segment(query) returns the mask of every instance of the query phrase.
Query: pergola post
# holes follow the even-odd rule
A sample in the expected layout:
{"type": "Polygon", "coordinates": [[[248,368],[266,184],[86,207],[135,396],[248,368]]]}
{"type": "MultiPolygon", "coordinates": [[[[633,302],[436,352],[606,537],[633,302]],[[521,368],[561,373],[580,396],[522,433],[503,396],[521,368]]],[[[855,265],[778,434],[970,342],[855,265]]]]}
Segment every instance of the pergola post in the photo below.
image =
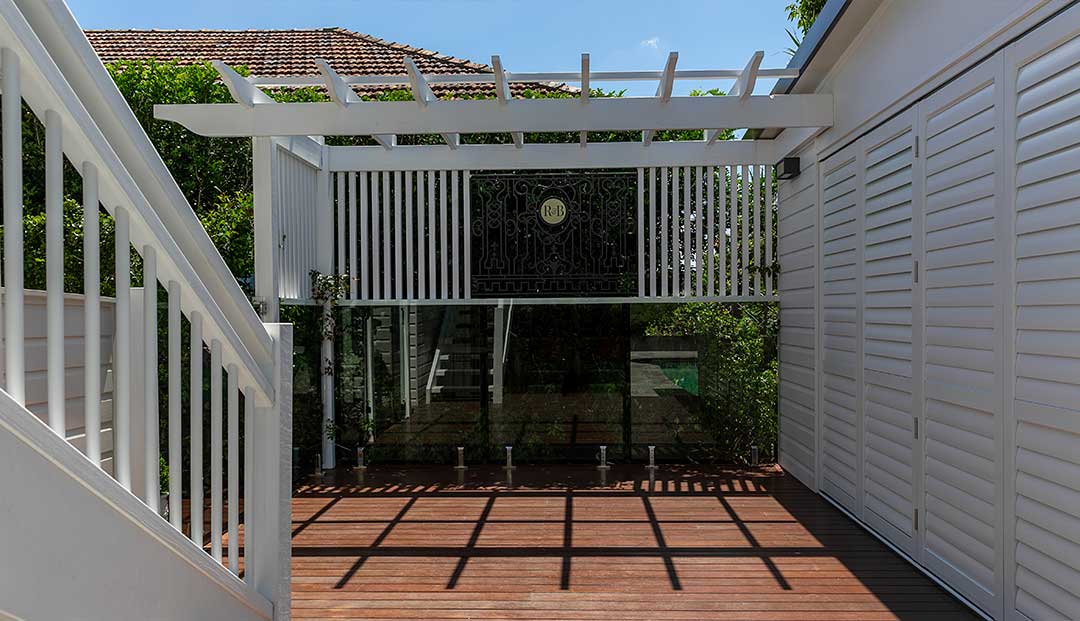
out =
{"type": "Polygon", "coordinates": [[[255,293],[262,306],[260,311],[263,321],[273,323],[279,321],[280,267],[279,224],[274,217],[273,205],[275,201],[274,180],[277,168],[276,151],[273,145],[273,139],[268,137],[254,137],[253,142],[253,205],[254,219],[255,293]]]}
{"type": "MultiPolygon", "coordinates": [[[[324,144],[321,150],[320,167],[318,172],[316,202],[316,259],[317,271],[324,275],[336,274],[333,260],[335,247],[333,226],[334,218],[331,191],[332,179],[328,165],[328,148],[324,144]]],[[[336,445],[331,433],[335,420],[335,414],[333,370],[335,365],[334,341],[332,333],[328,330],[323,330],[320,360],[321,391],[323,419],[322,426],[322,469],[332,469],[336,467],[336,445]]],[[[333,324],[333,300],[325,299],[322,308],[324,326],[333,324]]]]}

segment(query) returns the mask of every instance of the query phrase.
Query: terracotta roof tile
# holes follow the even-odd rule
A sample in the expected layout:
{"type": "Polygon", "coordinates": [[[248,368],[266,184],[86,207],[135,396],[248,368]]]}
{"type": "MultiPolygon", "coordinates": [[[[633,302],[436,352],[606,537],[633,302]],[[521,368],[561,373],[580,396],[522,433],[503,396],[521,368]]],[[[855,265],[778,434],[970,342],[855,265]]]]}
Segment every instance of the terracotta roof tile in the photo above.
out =
{"type": "MultiPolygon", "coordinates": [[[[461,73],[490,73],[493,69],[486,65],[340,28],[268,30],[86,30],[86,35],[103,62],[145,59],[176,61],[182,64],[220,60],[231,66],[246,66],[255,76],[320,75],[313,58],[323,58],[341,75],[405,75],[402,57],[410,55],[422,72],[434,74],[461,73]]],[[[481,84],[436,85],[433,89],[440,97],[483,94],[494,96],[493,86],[481,84]]],[[[511,91],[517,96],[526,90],[576,93],[578,89],[559,84],[536,84],[514,83],[511,91]]],[[[387,87],[358,87],[357,92],[366,95],[375,95],[387,87]]]]}

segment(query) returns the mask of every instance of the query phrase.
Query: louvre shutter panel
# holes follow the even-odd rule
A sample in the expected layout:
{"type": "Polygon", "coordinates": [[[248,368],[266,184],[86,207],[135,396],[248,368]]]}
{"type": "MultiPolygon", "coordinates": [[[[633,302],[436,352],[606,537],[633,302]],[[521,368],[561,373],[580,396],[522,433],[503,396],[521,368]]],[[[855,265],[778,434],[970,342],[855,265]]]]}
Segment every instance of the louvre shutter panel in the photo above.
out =
{"type": "Polygon", "coordinates": [[[1009,498],[1015,515],[1015,587],[1012,594],[1014,609],[1032,619],[1080,619],[1080,25],[1080,7],[1075,7],[1013,45],[1007,54],[1007,81],[1017,89],[1009,94],[1009,123],[1016,133],[1008,136],[1015,179],[1014,231],[1015,309],[1012,338],[1015,345],[1012,411],[1015,422],[1015,498],[1009,498]]]}
{"type": "Polygon", "coordinates": [[[913,406],[913,227],[916,204],[914,193],[915,111],[910,110],[860,139],[864,195],[862,205],[864,238],[862,264],[862,345],[864,430],[863,435],[863,519],[880,533],[905,550],[912,551],[915,501],[913,486],[915,428],[913,406]]]}
{"type": "Polygon", "coordinates": [[[923,414],[924,418],[924,564],[972,601],[988,611],[1000,610],[1002,570],[1002,526],[1000,518],[1002,390],[1002,294],[996,232],[999,204],[999,171],[1001,164],[1001,94],[998,74],[1002,66],[1000,54],[966,73],[921,103],[921,131],[925,137],[924,270],[923,414]]]}
{"type": "Polygon", "coordinates": [[[860,420],[859,305],[859,264],[861,253],[861,220],[858,209],[861,182],[854,148],[847,148],[820,163],[822,191],[822,295],[822,403],[821,490],[854,513],[859,513],[860,420]]]}
{"type": "Polygon", "coordinates": [[[780,370],[779,403],[779,461],[784,468],[809,487],[816,488],[816,388],[815,365],[816,331],[815,327],[817,238],[816,224],[817,184],[816,164],[810,161],[800,176],[793,180],[780,182],[778,186],[778,259],[780,270],[778,285],[780,314],[779,359],[780,370]]]}

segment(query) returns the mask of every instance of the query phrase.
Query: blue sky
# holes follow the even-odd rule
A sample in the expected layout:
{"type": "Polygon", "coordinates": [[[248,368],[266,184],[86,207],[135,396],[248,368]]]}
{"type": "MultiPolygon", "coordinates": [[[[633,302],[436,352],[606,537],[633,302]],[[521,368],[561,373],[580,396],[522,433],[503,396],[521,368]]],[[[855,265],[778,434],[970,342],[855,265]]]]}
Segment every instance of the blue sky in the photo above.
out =
{"type": "MultiPolygon", "coordinates": [[[[498,53],[509,71],[567,71],[579,68],[581,52],[589,52],[593,71],[662,69],[669,51],[679,51],[679,69],[741,68],[754,50],[765,50],[764,68],[784,67],[790,58],[784,51],[789,45],[784,7],[789,0],[273,0],[67,0],[83,28],[301,28],[338,26],[484,63],[498,53]]],[[[601,85],[627,89],[630,95],[651,95],[656,86],[640,83],[601,85]]],[[[728,83],[704,84],[681,81],[676,84],[676,95],[694,88],[728,87],[728,83]]],[[[756,91],[767,92],[773,82],[761,81],[756,91]]]]}

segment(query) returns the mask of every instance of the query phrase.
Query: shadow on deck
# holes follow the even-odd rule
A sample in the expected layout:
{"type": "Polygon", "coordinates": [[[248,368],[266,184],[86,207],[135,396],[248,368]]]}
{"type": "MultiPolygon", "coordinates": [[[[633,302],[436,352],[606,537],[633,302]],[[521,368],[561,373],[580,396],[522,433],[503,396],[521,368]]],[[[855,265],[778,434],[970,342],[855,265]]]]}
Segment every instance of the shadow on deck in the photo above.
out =
{"type": "Polygon", "coordinates": [[[595,467],[523,466],[514,471],[509,486],[503,470],[493,467],[472,467],[460,479],[450,467],[382,467],[369,469],[362,480],[352,473],[313,480],[296,491],[293,502],[293,618],[328,618],[373,619],[764,619],[975,619],[962,605],[830,505],[777,468],[742,470],[663,466],[651,482],[642,466],[613,467],[602,481],[595,467]]]}

